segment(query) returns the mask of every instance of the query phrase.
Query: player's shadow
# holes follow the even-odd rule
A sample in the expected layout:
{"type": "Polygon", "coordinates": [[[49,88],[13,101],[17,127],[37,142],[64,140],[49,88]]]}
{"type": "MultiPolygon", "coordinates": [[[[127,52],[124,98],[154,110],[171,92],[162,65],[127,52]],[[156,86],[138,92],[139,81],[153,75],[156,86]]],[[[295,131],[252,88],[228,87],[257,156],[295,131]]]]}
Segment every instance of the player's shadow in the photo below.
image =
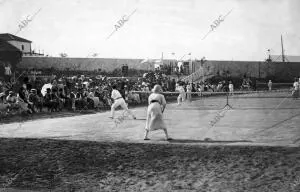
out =
{"type": "Polygon", "coordinates": [[[248,140],[218,140],[206,139],[202,140],[188,139],[171,139],[173,140],[168,140],[168,142],[173,143],[250,143],[248,142],[252,143],[252,141],[248,140]]]}

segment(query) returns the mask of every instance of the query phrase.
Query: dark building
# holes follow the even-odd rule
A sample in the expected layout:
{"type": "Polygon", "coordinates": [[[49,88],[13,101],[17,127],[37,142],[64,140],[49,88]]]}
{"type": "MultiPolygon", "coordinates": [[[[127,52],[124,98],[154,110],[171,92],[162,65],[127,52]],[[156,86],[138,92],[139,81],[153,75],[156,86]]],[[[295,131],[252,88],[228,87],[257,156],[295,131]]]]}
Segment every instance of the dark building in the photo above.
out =
{"type": "Polygon", "coordinates": [[[21,60],[22,58],[22,53],[19,49],[7,42],[1,39],[0,40],[0,78],[4,78],[5,74],[5,67],[10,67],[10,68],[13,74],[14,70],[15,72],[16,66],[21,60]]]}

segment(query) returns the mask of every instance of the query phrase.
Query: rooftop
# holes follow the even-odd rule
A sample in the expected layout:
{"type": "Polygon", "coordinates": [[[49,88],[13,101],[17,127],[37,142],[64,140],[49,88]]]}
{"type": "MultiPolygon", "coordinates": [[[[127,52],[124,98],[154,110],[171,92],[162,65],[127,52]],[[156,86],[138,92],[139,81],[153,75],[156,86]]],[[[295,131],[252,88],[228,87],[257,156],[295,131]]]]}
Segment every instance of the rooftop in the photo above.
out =
{"type": "Polygon", "coordinates": [[[5,41],[0,39],[0,52],[7,51],[20,52],[20,50],[14,46],[9,43],[8,43],[5,41]]]}
{"type": "Polygon", "coordinates": [[[0,40],[9,41],[15,41],[26,42],[30,43],[33,42],[26,39],[20,37],[7,33],[2,33],[4,34],[0,34],[0,40]]]}

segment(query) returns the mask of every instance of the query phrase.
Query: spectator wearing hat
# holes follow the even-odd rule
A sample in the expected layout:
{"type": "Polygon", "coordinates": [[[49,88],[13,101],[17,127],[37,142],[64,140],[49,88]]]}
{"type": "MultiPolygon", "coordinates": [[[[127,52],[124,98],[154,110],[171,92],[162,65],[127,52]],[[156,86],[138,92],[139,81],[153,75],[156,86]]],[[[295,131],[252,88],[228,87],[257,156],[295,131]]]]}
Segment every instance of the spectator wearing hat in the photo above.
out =
{"type": "Polygon", "coordinates": [[[10,104],[16,104],[17,100],[17,98],[14,93],[13,91],[9,91],[9,95],[6,97],[6,101],[10,104]]]}

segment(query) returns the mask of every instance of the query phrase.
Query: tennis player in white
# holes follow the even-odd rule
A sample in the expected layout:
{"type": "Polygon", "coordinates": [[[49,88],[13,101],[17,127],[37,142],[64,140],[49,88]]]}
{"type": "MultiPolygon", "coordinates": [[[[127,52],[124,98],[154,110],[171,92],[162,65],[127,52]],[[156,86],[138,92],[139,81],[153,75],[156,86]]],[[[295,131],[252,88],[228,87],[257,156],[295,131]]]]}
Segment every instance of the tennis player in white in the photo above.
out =
{"type": "Polygon", "coordinates": [[[152,131],[159,130],[163,130],[165,134],[167,140],[172,140],[168,135],[167,127],[166,126],[163,120],[163,113],[166,106],[166,101],[164,95],[160,94],[162,93],[162,89],[160,85],[155,85],[153,89],[152,90],[153,93],[149,96],[148,101],[147,117],[146,121],[146,125],[145,130],[146,128],[144,140],[150,140],[148,137],[149,132],[152,131]]]}
{"type": "Polygon", "coordinates": [[[116,85],[113,85],[112,88],[113,89],[112,92],[111,97],[114,101],[112,105],[111,106],[111,114],[110,118],[114,119],[114,117],[115,109],[120,106],[121,106],[123,110],[125,110],[128,114],[132,116],[133,119],[137,119],[136,118],[133,114],[128,108],[126,103],[124,99],[121,95],[119,91],[116,89],[116,85]]]}
{"type": "Polygon", "coordinates": [[[186,95],[185,90],[183,86],[183,83],[181,82],[179,82],[177,88],[176,86],[176,91],[179,91],[179,96],[177,98],[177,104],[178,106],[182,104],[181,103],[185,101],[186,99],[186,95]]]}

